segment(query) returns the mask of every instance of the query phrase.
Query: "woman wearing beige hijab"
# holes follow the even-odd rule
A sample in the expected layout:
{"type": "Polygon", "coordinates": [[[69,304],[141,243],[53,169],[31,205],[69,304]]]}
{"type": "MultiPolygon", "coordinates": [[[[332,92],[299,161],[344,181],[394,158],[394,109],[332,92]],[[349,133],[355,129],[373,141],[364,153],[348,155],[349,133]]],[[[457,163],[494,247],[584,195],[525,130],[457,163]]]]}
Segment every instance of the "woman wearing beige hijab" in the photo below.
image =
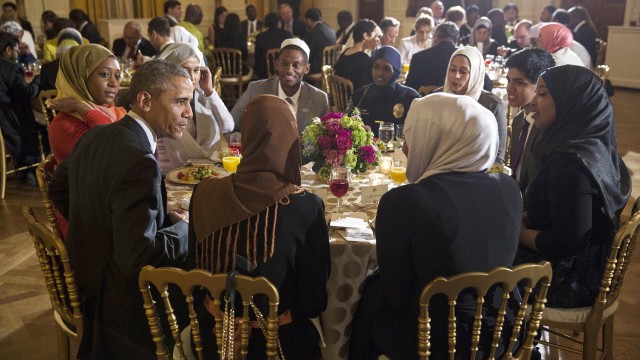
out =
{"type": "MultiPolygon", "coordinates": [[[[297,359],[314,359],[319,352],[318,341],[319,335],[310,320],[324,311],[327,301],[326,284],[330,267],[328,234],[325,220],[323,203],[317,196],[302,189],[300,171],[301,161],[300,146],[295,116],[292,107],[286,102],[274,95],[261,95],[252,100],[247,106],[241,123],[243,156],[236,173],[222,178],[210,178],[203,181],[195,188],[191,202],[190,239],[196,267],[215,273],[224,273],[234,270],[253,276],[265,276],[278,288],[280,296],[280,342],[286,358],[297,359]]],[[[249,354],[264,354],[265,337],[255,328],[251,336],[249,354]]]]}
{"type": "Polygon", "coordinates": [[[124,108],[114,106],[114,100],[120,88],[120,80],[121,74],[118,62],[114,55],[107,49],[99,45],[92,44],[72,47],[66,51],[60,60],[59,70],[56,80],[57,97],[47,105],[59,112],[49,126],[49,138],[52,151],[58,163],[62,162],[72,151],[77,141],[91,128],[99,125],[110,124],[122,118],[126,113],[124,108]]]}

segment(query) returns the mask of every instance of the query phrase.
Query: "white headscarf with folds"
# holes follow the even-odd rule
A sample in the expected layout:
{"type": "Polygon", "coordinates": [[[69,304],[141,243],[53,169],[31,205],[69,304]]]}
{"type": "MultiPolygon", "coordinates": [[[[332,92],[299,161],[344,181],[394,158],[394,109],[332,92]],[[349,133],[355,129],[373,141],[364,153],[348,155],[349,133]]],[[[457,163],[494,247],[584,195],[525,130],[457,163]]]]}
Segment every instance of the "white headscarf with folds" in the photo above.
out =
{"type": "Polygon", "coordinates": [[[498,145],[498,132],[495,118],[491,112],[469,97],[443,93],[437,93],[414,100],[410,108],[404,124],[405,141],[408,148],[407,178],[410,183],[416,183],[432,175],[448,172],[475,172],[487,170],[494,162],[498,145]]]}
{"type": "Polygon", "coordinates": [[[469,60],[470,66],[470,76],[467,91],[465,95],[472,97],[476,102],[479,98],[484,85],[485,67],[484,58],[478,49],[470,46],[466,46],[455,51],[452,55],[449,62],[449,68],[448,66],[444,86],[444,92],[449,93],[453,93],[449,80],[450,73],[448,70],[451,66],[451,62],[454,57],[458,55],[463,55],[469,60]]]}

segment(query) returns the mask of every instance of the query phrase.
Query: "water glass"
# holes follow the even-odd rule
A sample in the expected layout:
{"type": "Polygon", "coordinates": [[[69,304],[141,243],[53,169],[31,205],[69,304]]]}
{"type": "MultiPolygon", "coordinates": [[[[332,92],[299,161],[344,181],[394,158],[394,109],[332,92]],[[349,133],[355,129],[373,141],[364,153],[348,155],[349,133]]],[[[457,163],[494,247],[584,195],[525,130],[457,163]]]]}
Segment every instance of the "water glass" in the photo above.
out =
{"type": "Polygon", "coordinates": [[[380,124],[378,136],[381,141],[386,145],[391,141],[394,139],[395,127],[393,123],[388,122],[384,122],[380,124]]]}
{"type": "Polygon", "coordinates": [[[396,131],[395,135],[396,141],[397,141],[402,144],[404,140],[404,135],[403,130],[404,126],[403,124],[400,124],[396,125],[396,131]]]}

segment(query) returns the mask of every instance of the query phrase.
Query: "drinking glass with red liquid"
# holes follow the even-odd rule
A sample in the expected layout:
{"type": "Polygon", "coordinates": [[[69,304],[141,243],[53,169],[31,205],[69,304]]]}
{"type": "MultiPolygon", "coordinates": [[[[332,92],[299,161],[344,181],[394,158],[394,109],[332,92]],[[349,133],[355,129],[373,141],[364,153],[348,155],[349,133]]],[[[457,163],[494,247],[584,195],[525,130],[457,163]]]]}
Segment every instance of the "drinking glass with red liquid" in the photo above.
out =
{"type": "Polygon", "coordinates": [[[348,192],[349,188],[349,180],[350,176],[348,168],[338,167],[334,167],[331,171],[330,179],[329,183],[330,191],[338,200],[337,212],[339,213],[341,208],[341,198],[348,192]]]}
{"type": "Polygon", "coordinates": [[[229,148],[232,149],[237,149],[238,153],[241,154],[242,152],[241,137],[241,133],[235,132],[230,134],[229,148]]]}

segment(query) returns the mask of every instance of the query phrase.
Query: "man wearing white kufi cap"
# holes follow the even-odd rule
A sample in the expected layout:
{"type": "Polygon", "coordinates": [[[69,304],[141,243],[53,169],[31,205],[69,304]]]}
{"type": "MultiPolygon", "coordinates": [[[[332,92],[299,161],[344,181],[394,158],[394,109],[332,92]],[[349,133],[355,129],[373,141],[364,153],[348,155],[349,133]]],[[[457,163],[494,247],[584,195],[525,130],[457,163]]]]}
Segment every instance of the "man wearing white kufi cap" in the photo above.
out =
{"type": "Polygon", "coordinates": [[[242,116],[247,105],[254,97],[264,94],[275,95],[285,100],[292,106],[296,116],[298,127],[300,133],[311,123],[313,118],[321,116],[328,112],[328,99],[326,93],[302,81],[304,75],[309,72],[309,56],[310,50],[308,46],[302,39],[293,38],[282,41],[278,60],[275,65],[278,74],[277,78],[255,81],[250,83],[247,89],[238,100],[231,112],[237,129],[239,129],[242,116]]]}

